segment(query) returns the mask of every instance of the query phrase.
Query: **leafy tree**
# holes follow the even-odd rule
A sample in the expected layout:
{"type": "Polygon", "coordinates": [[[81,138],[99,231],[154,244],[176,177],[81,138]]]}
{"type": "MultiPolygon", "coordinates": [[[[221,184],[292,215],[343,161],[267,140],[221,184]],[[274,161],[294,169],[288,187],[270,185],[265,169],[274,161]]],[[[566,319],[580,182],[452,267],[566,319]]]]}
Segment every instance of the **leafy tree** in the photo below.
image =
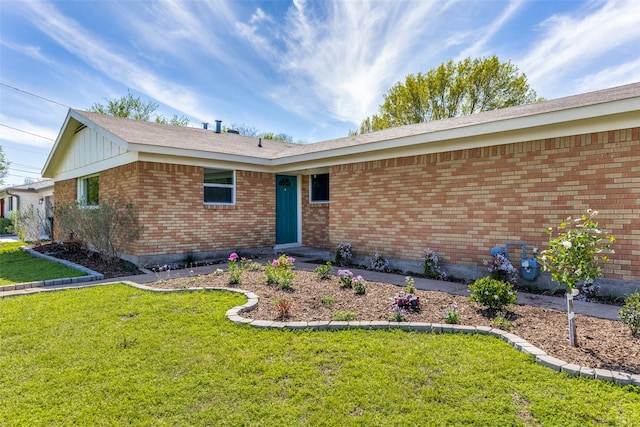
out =
{"type": "MultiPolygon", "coordinates": [[[[134,97],[130,92],[124,96],[110,100],[106,100],[108,104],[94,103],[89,109],[89,111],[119,117],[129,118],[135,120],[150,121],[152,115],[157,109],[159,105],[152,101],[145,101],[141,100],[140,96],[134,97]]],[[[172,118],[168,119],[163,115],[156,115],[155,122],[159,123],[176,125],[177,126],[187,126],[190,120],[185,116],[178,117],[175,113],[172,118]]]]}
{"type": "Polygon", "coordinates": [[[251,137],[256,138],[260,137],[264,139],[280,141],[288,142],[292,142],[293,140],[292,136],[284,133],[264,132],[260,132],[257,128],[243,124],[238,124],[234,123],[229,127],[224,127],[223,130],[225,132],[231,129],[238,131],[242,135],[251,137]]]}
{"type": "Polygon", "coordinates": [[[0,146],[0,185],[4,185],[4,178],[7,174],[8,172],[8,168],[10,164],[6,159],[5,155],[3,151],[2,146],[0,146]]]}
{"type": "Polygon", "coordinates": [[[573,311],[573,296],[578,292],[573,290],[580,284],[587,284],[592,282],[602,274],[602,264],[609,262],[609,258],[605,254],[614,252],[610,245],[615,242],[615,237],[600,229],[595,219],[598,212],[588,208],[587,213],[576,219],[568,218],[558,226],[558,235],[554,237],[552,228],[548,228],[547,232],[550,237],[549,249],[542,251],[540,259],[544,270],[550,272],[553,280],[566,287],[567,307],[569,327],[570,346],[577,346],[576,329],[573,311]]]}
{"type": "Polygon", "coordinates": [[[474,59],[468,58],[456,63],[451,60],[424,73],[412,74],[407,75],[404,82],[397,82],[384,96],[384,101],[379,107],[379,112],[363,120],[359,130],[361,134],[393,127],[436,120],[531,103],[537,100],[535,91],[530,88],[525,75],[520,73],[517,67],[510,62],[500,62],[497,56],[483,59],[474,59]]]}

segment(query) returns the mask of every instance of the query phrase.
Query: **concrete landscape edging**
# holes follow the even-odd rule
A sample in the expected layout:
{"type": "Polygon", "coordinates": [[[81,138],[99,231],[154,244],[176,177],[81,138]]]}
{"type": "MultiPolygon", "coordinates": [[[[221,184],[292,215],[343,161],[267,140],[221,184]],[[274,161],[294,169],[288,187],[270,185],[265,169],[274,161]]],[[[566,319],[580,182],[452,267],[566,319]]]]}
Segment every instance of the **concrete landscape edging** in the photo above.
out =
{"type": "Polygon", "coordinates": [[[604,369],[583,367],[555,358],[517,335],[500,329],[483,326],[453,325],[446,324],[415,322],[368,321],[302,321],[282,322],[270,320],[245,318],[239,315],[253,310],[257,308],[259,301],[259,296],[252,292],[236,288],[209,287],[199,288],[169,289],[161,289],[129,281],[114,281],[106,283],[83,284],[59,287],[35,288],[30,293],[0,295],[0,298],[37,293],[122,283],[142,290],[163,293],[206,291],[225,291],[243,294],[247,299],[245,303],[227,310],[226,315],[227,319],[234,323],[249,325],[255,328],[263,328],[285,330],[308,330],[317,331],[359,329],[379,330],[384,329],[396,329],[417,332],[476,334],[491,335],[508,343],[518,351],[534,357],[536,363],[559,372],[563,372],[572,376],[603,380],[624,386],[630,384],[640,387],[640,375],[604,369]]]}

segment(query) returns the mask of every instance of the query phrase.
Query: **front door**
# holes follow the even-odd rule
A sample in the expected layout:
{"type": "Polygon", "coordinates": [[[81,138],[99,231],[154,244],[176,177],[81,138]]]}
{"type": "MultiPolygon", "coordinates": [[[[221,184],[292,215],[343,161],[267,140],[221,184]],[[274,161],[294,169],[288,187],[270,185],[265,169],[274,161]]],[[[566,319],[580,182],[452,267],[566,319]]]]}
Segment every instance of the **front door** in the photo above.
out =
{"type": "Polygon", "coordinates": [[[297,176],[276,175],[276,244],[296,243],[298,239],[297,208],[297,176]]]}

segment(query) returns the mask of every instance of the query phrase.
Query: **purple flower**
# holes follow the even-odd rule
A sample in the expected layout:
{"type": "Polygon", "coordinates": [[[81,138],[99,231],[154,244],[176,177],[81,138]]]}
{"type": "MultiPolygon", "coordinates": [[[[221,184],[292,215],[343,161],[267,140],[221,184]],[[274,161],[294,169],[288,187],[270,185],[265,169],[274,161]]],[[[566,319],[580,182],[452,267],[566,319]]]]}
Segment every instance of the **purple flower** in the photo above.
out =
{"type": "Polygon", "coordinates": [[[291,257],[288,257],[287,259],[289,263],[293,264],[295,262],[295,258],[291,257]]]}
{"type": "Polygon", "coordinates": [[[273,260],[272,264],[271,265],[275,267],[279,266],[279,264],[278,260],[273,260]]]}
{"type": "Polygon", "coordinates": [[[229,261],[234,261],[238,259],[239,258],[238,254],[234,252],[235,253],[231,253],[229,257],[229,261]]]}

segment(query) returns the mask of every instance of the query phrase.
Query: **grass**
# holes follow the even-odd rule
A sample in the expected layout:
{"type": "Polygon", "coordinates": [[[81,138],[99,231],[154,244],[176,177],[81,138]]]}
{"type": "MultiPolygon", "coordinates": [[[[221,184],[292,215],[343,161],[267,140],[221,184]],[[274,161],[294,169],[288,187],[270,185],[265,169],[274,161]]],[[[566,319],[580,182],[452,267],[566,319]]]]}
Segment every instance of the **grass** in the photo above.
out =
{"type": "Polygon", "coordinates": [[[133,425],[158,426],[225,425],[242,426],[301,425],[346,426],[445,425],[565,425],[640,425],[640,388],[630,386],[622,387],[601,381],[570,377],[544,368],[498,339],[480,335],[440,335],[387,331],[351,330],[328,332],[266,330],[233,324],[224,317],[226,310],[247,300],[239,294],[211,291],[156,294],[119,284],[0,299],[0,426],[78,425],[107,426],[133,425]]]}
{"type": "Polygon", "coordinates": [[[85,276],[87,274],[77,270],[66,266],[60,263],[39,258],[19,250],[19,246],[24,246],[26,242],[5,242],[0,244],[0,286],[13,284],[62,278],[85,276]]]}

